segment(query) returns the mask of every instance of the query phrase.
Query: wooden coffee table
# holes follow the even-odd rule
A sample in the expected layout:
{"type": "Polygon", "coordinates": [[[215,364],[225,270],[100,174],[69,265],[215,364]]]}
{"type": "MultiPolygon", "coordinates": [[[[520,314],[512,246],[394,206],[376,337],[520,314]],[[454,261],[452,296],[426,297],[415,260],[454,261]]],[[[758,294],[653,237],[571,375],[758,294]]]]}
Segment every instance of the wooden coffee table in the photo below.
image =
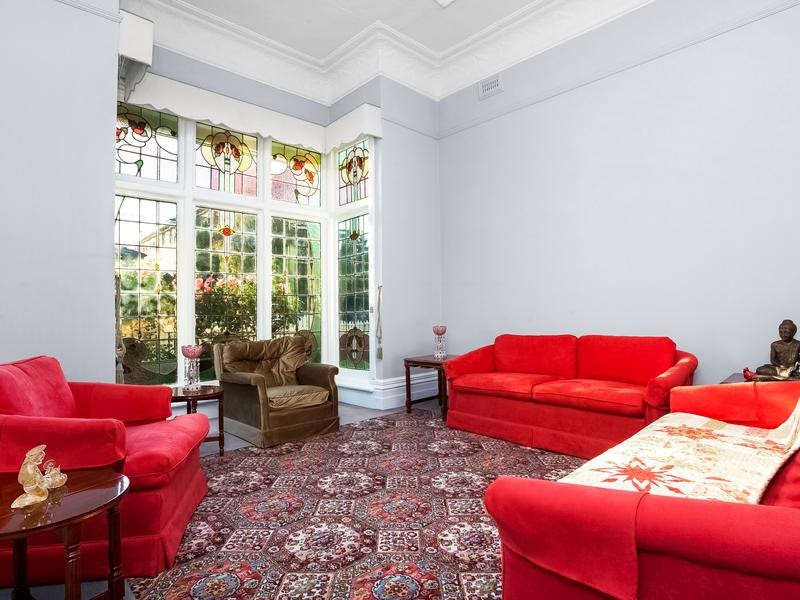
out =
{"type": "Polygon", "coordinates": [[[65,600],[81,600],[80,567],[80,547],[82,526],[83,522],[105,512],[108,520],[108,552],[109,566],[108,591],[94,597],[100,599],[120,600],[124,597],[119,510],[119,503],[129,487],[129,480],[124,475],[106,470],[88,471],[67,471],[68,479],[65,485],[50,492],[48,499],[41,503],[18,509],[11,509],[10,504],[23,492],[21,487],[16,481],[0,484],[0,541],[11,540],[13,544],[13,561],[14,585],[12,595],[13,600],[29,600],[33,598],[30,594],[28,582],[27,538],[46,531],[55,531],[63,541],[65,549],[65,600]]]}
{"type": "Polygon", "coordinates": [[[218,423],[219,435],[211,436],[206,437],[204,441],[219,441],[219,455],[224,456],[224,426],[223,387],[214,385],[203,385],[197,390],[188,390],[183,387],[179,387],[173,388],[172,403],[186,402],[186,414],[192,414],[197,412],[197,405],[198,401],[211,400],[217,400],[218,404],[218,423]]]}
{"type": "Polygon", "coordinates": [[[407,414],[411,411],[412,404],[438,398],[442,413],[443,420],[446,420],[448,407],[447,406],[447,383],[443,366],[446,361],[458,355],[450,355],[444,359],[440,359],[436,358],[432,355],[422,356],[404,358],[405,376],[405,386],[406,398],[405,405],[407,414]],[[411,387],[410,368],[424,368],[435,369],[437,373],[438,392],[437,395],[415,400],[411,400],[411,387]]]}

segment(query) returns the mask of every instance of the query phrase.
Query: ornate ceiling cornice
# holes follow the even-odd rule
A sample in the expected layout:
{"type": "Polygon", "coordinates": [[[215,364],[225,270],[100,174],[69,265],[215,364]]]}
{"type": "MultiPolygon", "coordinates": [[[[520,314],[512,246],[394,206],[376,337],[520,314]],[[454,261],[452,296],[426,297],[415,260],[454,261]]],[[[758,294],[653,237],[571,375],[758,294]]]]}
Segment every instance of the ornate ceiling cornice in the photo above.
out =
{"type": "Polygon", "coordinates": [[[442,52],[436,52],[383,23],[375,22],[322,59],[316,58],[212,14],[182,0],[122,0],[120,7],[156,22],[155,43],[166,49],[327,105],[331,104],[378,75],[383,75],[407,86],[434,100],[438,100],[456,91],[648,4],[654,0],[538,0],[442,52]]]}

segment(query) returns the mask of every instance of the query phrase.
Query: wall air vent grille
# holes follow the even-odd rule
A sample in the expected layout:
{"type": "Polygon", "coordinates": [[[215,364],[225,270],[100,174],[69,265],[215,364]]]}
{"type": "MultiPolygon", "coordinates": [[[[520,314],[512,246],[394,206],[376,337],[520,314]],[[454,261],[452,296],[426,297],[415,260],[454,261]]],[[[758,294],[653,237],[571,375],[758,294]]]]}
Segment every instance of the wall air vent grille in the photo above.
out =
{"type": "Polygon", "coordinates": [[[497,74],[478,82],[478,99],[481,100],[497,94],[503,91],[503,83],[501,74],[497,74]]]}

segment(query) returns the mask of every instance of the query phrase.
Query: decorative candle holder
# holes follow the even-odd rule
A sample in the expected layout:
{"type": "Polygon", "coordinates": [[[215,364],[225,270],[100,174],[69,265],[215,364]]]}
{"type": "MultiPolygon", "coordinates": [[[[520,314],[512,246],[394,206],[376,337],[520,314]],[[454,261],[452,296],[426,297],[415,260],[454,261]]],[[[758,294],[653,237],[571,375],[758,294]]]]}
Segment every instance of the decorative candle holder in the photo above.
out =
{"type": "Polygon", "coordinates": [[[445,339],[445,335],[447,327],[443,325],[436,325],[432,328],[434,335],[435,347],[434,358],[439,359],[443,359],[447,358],[445,339]]]}
{"type": "Polygon", "coordinates": [[[181,347],[182,354],[185,358],[184,365],[184,390],[200,390],[200,380],[199,357],[203,354],[204,348],[202,345],[185,345],[181,347]]]}

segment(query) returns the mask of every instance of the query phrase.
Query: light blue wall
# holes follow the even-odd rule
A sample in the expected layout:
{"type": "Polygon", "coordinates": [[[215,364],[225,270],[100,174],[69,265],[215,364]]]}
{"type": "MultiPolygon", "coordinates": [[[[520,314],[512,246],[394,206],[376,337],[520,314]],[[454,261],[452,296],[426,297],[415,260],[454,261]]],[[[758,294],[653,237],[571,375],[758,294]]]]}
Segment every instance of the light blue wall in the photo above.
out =
{"type": "Polygon", "coordinates": [[[668,335],[700,358],[699,382],[715,382],[746,365],[753,367],[768,361],[768,349],[782,318],[800,319],[800,279],[793,274],[800,209],[800,8],[793,8],[715,36],[714,24],[735,23],[747,8],[778,6],[776,2],[703,1],[659,2],[512,70],[505,80],[506,92],[479,106],[469,90],[444,100],[439,107],[442,130],[456,131],[439,142],[440,193],[443,240],[443,314],[456,352],[478,347],[502,332],[642,334],[668,335]],[[670,49],[692,31],[706,29],[706,40],[608,76],[590,77],[615,65],[629,66],[657,48],[670,49]],[[594,82],[576,86],[588,75],[594,82]],[[575,88],[555,95],[547,91],[575,88]]]}

